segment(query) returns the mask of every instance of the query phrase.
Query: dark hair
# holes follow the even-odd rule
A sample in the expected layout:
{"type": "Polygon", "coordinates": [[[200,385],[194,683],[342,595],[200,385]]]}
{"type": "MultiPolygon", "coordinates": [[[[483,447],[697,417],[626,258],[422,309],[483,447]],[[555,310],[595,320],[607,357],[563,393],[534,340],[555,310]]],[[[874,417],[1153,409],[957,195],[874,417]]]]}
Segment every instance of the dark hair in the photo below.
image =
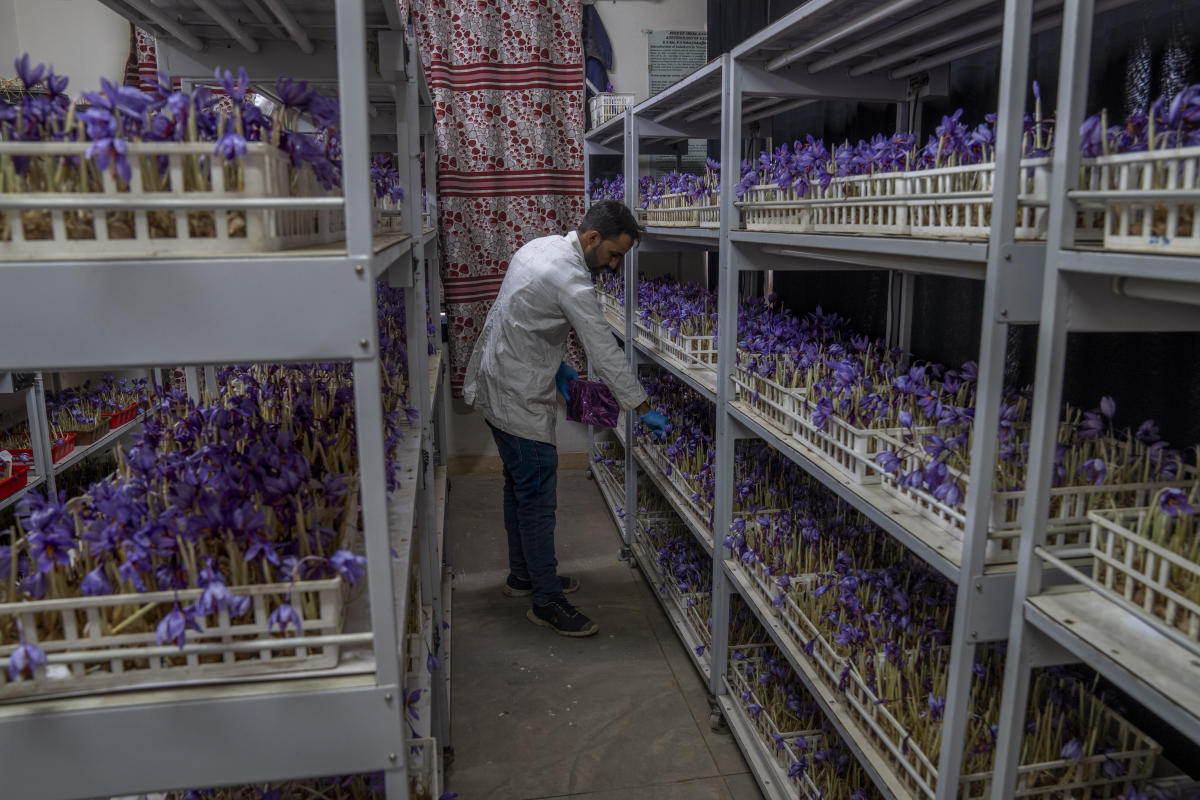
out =
{"type": "Polygon", "coordinates": [[[629,235],[635,243],[639,241],[641,229],[630,210],[621,201],[606,199],[594,203],[587,211],[578,229],[579,235],[594,230],[601,234],[602,239],[617,239],[623,234],[629,235]]]}

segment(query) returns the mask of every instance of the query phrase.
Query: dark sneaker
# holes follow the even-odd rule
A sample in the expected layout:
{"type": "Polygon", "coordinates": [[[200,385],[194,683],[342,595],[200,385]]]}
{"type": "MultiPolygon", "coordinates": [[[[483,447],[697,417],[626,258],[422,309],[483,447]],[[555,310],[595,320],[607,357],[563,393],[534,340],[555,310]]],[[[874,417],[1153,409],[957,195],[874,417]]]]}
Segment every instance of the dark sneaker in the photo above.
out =
{"type": "Polygon", "coordinates": [[[596,634],[599,626],[577,610],[564,597],[558,597],[543,605],[534,604],[527,613],[527,618],[538,625],[549,627],[561,635],[572,637],[584,637],[596,634]]]}
{"type": "MultiPolygon", "coordinates": [[[[502,588],[503,594],[509,597],[524,597],[532,594],[532,582],[527,579],[521,579],[510,574],[502,588]]],[[[561,590],[564,594],[579,591],[580,583],[577,579],[567,576],[559,576],[561,590]]]]}

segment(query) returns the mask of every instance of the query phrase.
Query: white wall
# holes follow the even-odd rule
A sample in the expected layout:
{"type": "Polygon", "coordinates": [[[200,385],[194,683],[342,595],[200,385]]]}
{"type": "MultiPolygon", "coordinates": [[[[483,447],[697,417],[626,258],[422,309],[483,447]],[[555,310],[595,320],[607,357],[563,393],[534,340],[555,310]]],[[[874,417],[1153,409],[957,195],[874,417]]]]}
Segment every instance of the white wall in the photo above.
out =
{"type": "Polygon", "coordinates": [[[80,90],[98,90],[101,77],[120,84],[129,50],[130,26],[128,22],[96,0],[0,0],[0,75],[14,76],[13,61],[28,52],[33,62],[52,65],[56,73],[69,77],[68,94],[77,99],[80,90]]]}
{"type": "Polygon", "coordinates": [[[7,77],[15,77],[15,72],[11,63],[20,56],[15,6],[13,0],[0,0],[0,76],[7,77]]]}
{"type": "Polygon", "coordinates": [[[707,29],[707,0],[595,0],[594,4],[614,49],[613,69],[609,71],[609,79],[617,92],[634,92],[637,103],[649,97],[648,42],[647,30],[679,30],[702,31],[707,29]]]}

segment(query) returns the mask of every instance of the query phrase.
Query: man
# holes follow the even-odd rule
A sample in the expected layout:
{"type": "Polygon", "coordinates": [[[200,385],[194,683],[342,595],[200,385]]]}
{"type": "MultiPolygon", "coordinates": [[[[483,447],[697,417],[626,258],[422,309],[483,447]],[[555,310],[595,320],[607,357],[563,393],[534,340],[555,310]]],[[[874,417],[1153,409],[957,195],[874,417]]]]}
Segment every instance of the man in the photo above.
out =
{"type": "Polygon", "coordinates": [[[667,419],[653,409],[610,331],[594,291],[592,273],[616,269],[640,235],[631,211],[618,201],[606,200],[591,206],[577,231],[540,238],[526,244],[513,255],[498,295],[473,350],[465,379],[464,396],[487,420],[504,465],[504,518],[509,550],[509,574],[502,592],[511,597],[533,595],[528,618],[561,634],[578,637],[594,635],[599,627],[565,600],[565,594],[579,589],[577,579],[557,575],[554,541],[558,455],[554,444],[559,392],[566,396],[568,383],[579,374],[561,360],[570,328],[574,328],[592,367],[626,410],[635,409],[645,424],[660,435],[666,430],[667,419]]]}

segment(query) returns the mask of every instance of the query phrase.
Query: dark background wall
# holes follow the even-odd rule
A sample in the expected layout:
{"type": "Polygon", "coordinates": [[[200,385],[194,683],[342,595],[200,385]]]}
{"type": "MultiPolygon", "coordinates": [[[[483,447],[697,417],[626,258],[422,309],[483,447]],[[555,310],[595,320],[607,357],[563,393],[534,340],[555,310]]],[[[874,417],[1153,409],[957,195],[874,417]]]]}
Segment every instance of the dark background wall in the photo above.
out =
{"type": "MultiPolygon", "coordinates": [[[[1067,403],[1086,408],[1097,407],[1100,396],[1111,395],[1117,400],[1118,424],[1135,426],[1147,417],[1157,420],[1164,437],[1179,447],[1200,443],[1200,334],[1072,334],[1063,394],[1067,403]]],[[[1200,0],[1142,0],[1097,17],[1093,39],[1093,64],[1089,84],[1088,111],[1108,108],[1110,124],[1122,117],[1130,104],[1142,108],[1166,88],[1163,59],[1174,24],[1191,36],[1191,45],[1200,47],[1200,0]]],[[[953,365],[978,358],[983,288],[979,281],[922,275],[915,283],[913,350],[920,357],[953,365]]],[[[775,273],[775,290],[786,305],[801,313],[821,306],[848,316],[861,331],[877,335],[884,333],[888,298],[886,273],[880,272],[775,273]]],[[[821,102],[775,117],[762,135],[770,134],[775,145],[811,134],[832,143],[863,138],[896,129],[895,105],[821,102]]],[[[946,114],[962,107],[964,123],[974,126],[995,110],[998,100],[1000,57],[998,48],[956,61],[950,67],[948,97],[928,99],[921,104],[921,129],[926,137],[946,114]]],[[[709,57],[716,57],[800,5],[802,0],[708,0],[709,57]]],[[[1059,29],[1037,34],[1031,46],[1030,75],[1040,83],[1045,116],[1051,116],[1057,98],[1059,29]]],[[[1036,350],[1036,326],[1010,329],[1007,371],[1009,381],[1022,386],[1033,382],[1036,350]]],[[[1182,77],[1188,84],[1200,81],[1200,58],[1194,57],[1182,77]]],[[[767,143],[761,139],[747,148],[755,152],[767,143]]],[[[1027,109],[1033,110],[1033,97],[1027,88],[1027,109]]]]}

